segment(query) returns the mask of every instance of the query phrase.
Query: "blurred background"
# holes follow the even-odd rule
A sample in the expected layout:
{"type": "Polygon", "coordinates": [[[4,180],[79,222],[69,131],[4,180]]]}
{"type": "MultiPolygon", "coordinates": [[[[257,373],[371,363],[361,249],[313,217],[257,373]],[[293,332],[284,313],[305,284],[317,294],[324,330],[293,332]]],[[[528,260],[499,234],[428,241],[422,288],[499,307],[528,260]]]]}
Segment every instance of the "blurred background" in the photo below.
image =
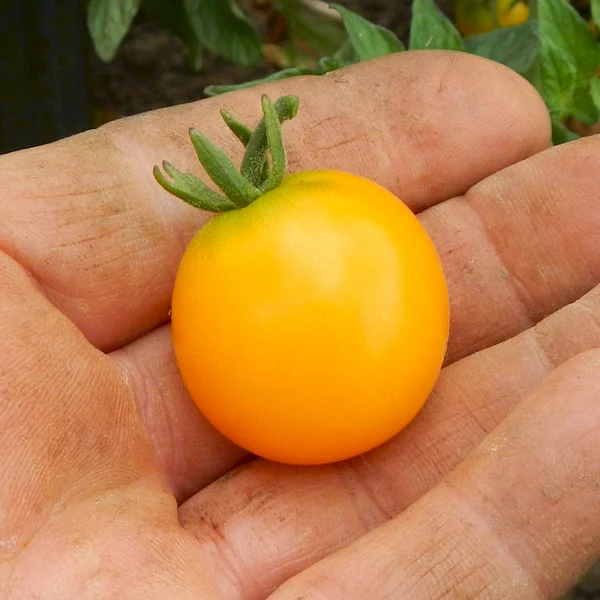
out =
{"type": "MultiPolygon", "coordinates": [[[[340,14],[319,0],[35,0],[0,0],[0,154],[56,140],[120,117],[206,97],[206,86],[241,84],[285,69],[317,67],[320,58],[335,56],[346,38],[340,14]]],[[[462,49],[492,58],[518,71],[539,87],[539,42],[533,13],[538,0],[419,0],[420,9],[428,13],[420,28],[432,27],[445,38],[441,46],[460,44],[462,49]],[[431,24],[437,11],[449,22],[431,24]]],[[[563,45],[558,50],[573,63],[554,75],[559,79],[575,71],[586,87],[580,98],[553,93],[547,100],[549,107],[566,107],[557,122],[561,142],[586,133],[583,126],[593,125],[600,112],[600,88],[589,85],[596,65],[587,59],[598,38],[597,26],[591,17],[590,0],[567,0],[583,18],[562,33],[550,29],[551,42],[563,45]]],[[[392,31],[407,47],[415,0],[341,0],[337,3],[378,25],[392,31]]]]}
{"type": "Polygon", "coordinates": [[[85,26],[85,15],[80,0],[47,1],[23,0],[0,0],[0,152],[5,152],[46,142],[86,128],[90,125],[91,91],[87,84],[88,76],[89,40],[85,26]]]}
{"type": "MultiPolygon", "coordinates": [[[[115,51],[116,42],[103,40],[101,31],[96,32],[99,48],[93,42],[88,21],[90,6],[101,2],[74,0],[0,0],[0,154],[59,139],[119,117],[201,98],[207,85],[239,83],[261,77],[285,67],[290,60],[303,62],[301,57],[285,58],[282,48],[290,37],[289,24],[283,14],[294,3],[263,0],[238,2],[260,35],[261,53],[257,61],[231,60],[205,47],[200,58],[194,55],[193,40],[173,22],[173,11],[178,10],[177,3],[149,0],[130,4],[141,4],[115,51]]],[[[340,3],[405,37],[408,28],[410,8],[408,2],[389,0],[342,1],[340,3]]],[[[330,32],[309,30],[322,28],[316,19],[313,24],[300,23],[301,27],[317,37],[330,32]]],[[[108,14],[104,28],[119,29],[108,14]]],[[[313,17],[307,9],[296,18],[305,21],[313,17]]],[[[324,49],[317,43],[314,53],[324,49]]]]}

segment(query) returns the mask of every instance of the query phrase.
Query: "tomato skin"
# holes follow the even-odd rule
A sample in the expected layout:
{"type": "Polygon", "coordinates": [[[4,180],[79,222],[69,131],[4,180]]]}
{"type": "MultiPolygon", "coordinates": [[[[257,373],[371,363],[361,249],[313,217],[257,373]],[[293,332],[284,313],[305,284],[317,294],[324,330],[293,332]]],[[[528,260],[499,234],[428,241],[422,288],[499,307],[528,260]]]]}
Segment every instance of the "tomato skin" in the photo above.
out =
{"type": "Polygon", "coordinates": [[[345,459],[368,451],[394,436],[418,413],[435,383],[444,358],[449,328],[448,294],[441,264],[431,240],[413,213],[391,193],[368,179],[337,171],[306,171],[285,177],[283,184],[243,209],[217,215],[197,233],[184,253],[176,279],[172,302],[173,344],[183,381],[201,412],[226,437],[254,454],[276,461],[297,464],[322,464],[345,459]]]}

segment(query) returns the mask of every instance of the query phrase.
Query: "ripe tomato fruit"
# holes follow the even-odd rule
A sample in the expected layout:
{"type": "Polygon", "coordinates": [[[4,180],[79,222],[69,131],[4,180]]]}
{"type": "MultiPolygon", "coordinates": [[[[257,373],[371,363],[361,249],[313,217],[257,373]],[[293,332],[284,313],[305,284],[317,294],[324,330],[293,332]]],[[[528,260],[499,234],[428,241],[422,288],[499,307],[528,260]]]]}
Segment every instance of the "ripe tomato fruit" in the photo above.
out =
{"type": "Polygon", "coordinates": [[[449,309],[445,277],[435,248],[416,216],[396,196],[372,181],[346,172],[318,170],[291,174],[243,208],[216,215],[194,237],[184,253],[176,278],[172,301],[172,330],[174,349],[183,381],[201,412],[226,437],[254,454],[279,462],[309,465],[333,462],[361,454],[389,440],[412,420],[428,397],[440,371],[448,339],[449,309]]]}

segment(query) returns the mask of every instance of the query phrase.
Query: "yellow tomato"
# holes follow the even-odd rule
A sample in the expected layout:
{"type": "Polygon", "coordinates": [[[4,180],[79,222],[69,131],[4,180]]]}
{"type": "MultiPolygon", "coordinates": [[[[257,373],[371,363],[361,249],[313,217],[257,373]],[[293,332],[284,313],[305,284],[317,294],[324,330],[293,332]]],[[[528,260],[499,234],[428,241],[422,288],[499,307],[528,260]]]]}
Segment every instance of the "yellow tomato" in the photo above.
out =
{"type": "Polygon", "coordinates": [[[396,435],[415,417],[430,394],[444,359],[449,327],[448,293],[442,267],[435,247],[417,217],[395,195],[370,180],[344,172],[323,170],[297,173],[244,208],[216,215],[197,233],[186,250],[177,274],[172,302],[173,343],[180,371],[191,396],[206,418],[228,438],[254,454],[284,463],[319,464],[341,460],[366,452],[396,435]]]}
{"type": "Polygon", "coordinates": [[[513,0],[495,0],[495,17],[487,0],[456,0],[455,7],[455,20],[457,28],[462,34],[466,36],[488,32],[499,27],[506,27],[523,23],[527,20],[529,13],[527,2],[519,1],[513,4],[513,0]]]}

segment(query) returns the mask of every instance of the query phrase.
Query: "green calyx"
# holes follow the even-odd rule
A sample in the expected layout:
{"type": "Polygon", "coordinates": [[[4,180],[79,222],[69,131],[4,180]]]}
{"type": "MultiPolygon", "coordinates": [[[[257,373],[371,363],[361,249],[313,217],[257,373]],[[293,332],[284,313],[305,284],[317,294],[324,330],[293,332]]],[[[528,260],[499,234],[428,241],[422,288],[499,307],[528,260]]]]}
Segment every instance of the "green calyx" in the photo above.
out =
{"type": "Polygon", "coordinates": [[[189,134],[199,160],[210,178],[223,193],[215,192],[196,176],[180,171],[167,161],[163,161],[163,171],[156,165],[153,170],[154,177],[164,189],[195,207],[212,212],[223,212],[245,207],[262,195],[280,185],[287,167],[287,160],[282,134],[282,123],[295,117],[298,111],[299,99],[295,96],[283,96],[273,103],[264,93],[261,98],[263,116],[254,130],[237,121],[225,110],[221,110],[221,116],[228,127],[244,146],[246,150],[239,171],[225,153],[198,131],[191,127],[189,134]]]}

